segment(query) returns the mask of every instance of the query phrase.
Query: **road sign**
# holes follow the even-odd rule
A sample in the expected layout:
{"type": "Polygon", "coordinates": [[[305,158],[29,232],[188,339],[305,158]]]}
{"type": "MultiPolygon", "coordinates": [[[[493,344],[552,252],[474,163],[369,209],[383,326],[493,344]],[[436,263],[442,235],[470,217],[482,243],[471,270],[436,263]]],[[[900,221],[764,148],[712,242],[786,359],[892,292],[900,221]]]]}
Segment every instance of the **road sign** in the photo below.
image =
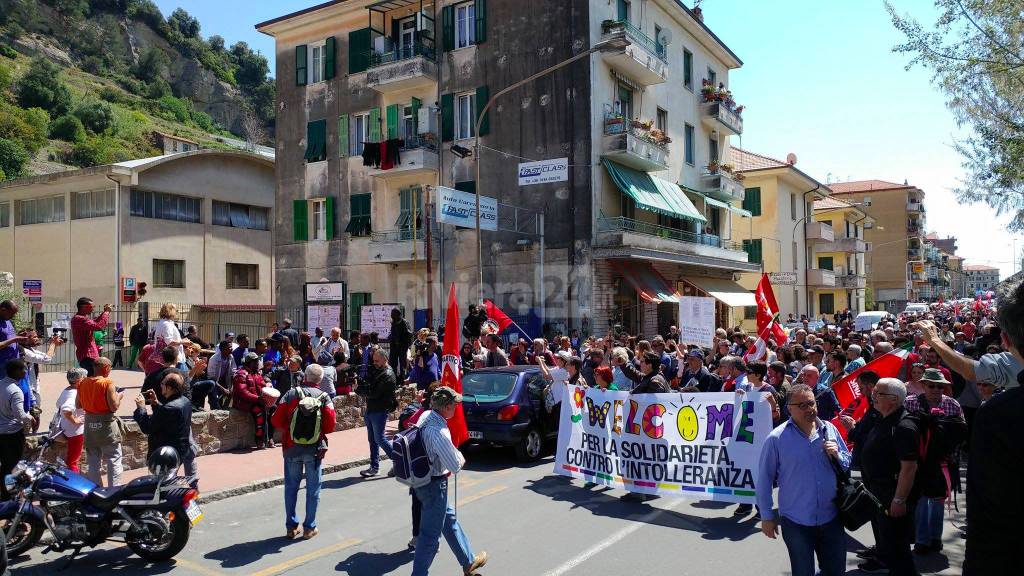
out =
{"type": "Polygon", "coordinates": [[[135,277],[122,277],[121,282],[121,300],[124,302],[135,302],[137,299],[137,283],[135,277]]]}
{"type": "Polygon", "coordinates": [[[42,280],[23,280],[23,295],[26,296],[29,302],[41,302],[43,294],[43,284],[42,280]]]}

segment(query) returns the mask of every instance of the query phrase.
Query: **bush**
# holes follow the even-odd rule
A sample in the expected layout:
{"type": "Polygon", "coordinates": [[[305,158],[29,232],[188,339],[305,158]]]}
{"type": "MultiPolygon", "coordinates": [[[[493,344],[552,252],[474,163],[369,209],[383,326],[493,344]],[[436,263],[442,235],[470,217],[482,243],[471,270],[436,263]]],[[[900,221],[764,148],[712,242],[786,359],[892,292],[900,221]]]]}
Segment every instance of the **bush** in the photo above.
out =
{"type": "Polygon", "coordinates": [[[48,127],[50,122],[50,116],[46,111],[39,108],[31,108],[22,112],[22,117],[29,129],[26,135],[22,140],[23,144],[29,152],[33,154],[47,144],[48,127]]]}
{"type": "Polygon", "coordinates": [[[11,47],[6,45],[0,45],[0,55],[1,55],[10,59],[15,59],[19,53],[11,47]]]}
{"type": "Polygon", "coordinates": [[[20,142],[15,141],[4,138],[0,138],[0,171],[4,172],[6,178],[13,179],[21,176],[24,166],[28,163],[29,157],[28,153],[20,142]]]}
{"type": "Polygon", "coordinates": [[[187,122],[190,118],[191,114],[191,104],[187,100],[168,95],[160,98],[158,103],[161,116],[171,120],[176,120],[183,123],[187,122]]]}
{"type": "Polygon", "coordinates": [[[0,97],[10,88],[13,83],[13,74],[10,68],[0,63],[0,97]]]}
{"type": "Polygon", "coordinates": [[[80,66],[82,70],[95,75],[101,75],[106,68],[106,63],[100,56],[91,55],[84,58],[80,66]]]}
{"type": "Polygon", "coordinates": [[[18,83],[17,94],[17,99],[22,108],[39,107],[55,115],[63,115],[69,111],[71,104],[71,94],[67,87],[60,78],[61,71],[56,65],[43,58],[36,57],[32,62],[29,69],[18,83]]]}
{"type": "Polygon", "coordinates": [[[87,137],[85,141],[76,144],[73,148],[69,159],[72,164],[81,167],[87,167],[108,164],[129,159],[131,155],[119,140],[106,136],[87,137]]]}
{"type": "Polygon", "coordinates": [[[145,94],[147,88],[146,83],[139,80],[133,77],[127,76],[118,76],[115,81],[127,91],[132,94],[140,96],[145,94]]]}
{"type": "MultiPolygon", "coordinates": [[[[0,138],[18,142],[24,149],[33,154],[47,142],[47,128],[49,121],[49,117],[46,112],[36,108],[28,110],[24,110],[12,105],[0,103],[0,138]]],[[[12,172],[8,170],[8,175],[12,172]]]]}
{"type": "Polygon", "coordinates": [[[50,130],[50,137],[74,143],[78,143],[84,141],[86,137],[86,132],[84,126],[77,116],[70,115],[65,115],[56,119],[51,123],[50,130]]]}
{"type": "Polygon", "coordinates": [[[142,81],[149,82],[162,77],[169,62],[168,56],[160,49],[154,46],[150,46],[140,55],[139,60],[134,69],[134,75],[142,81]]]}
{"type": "Polygon", "coordinates": [[[74,115],[78,117],[86,128],[97,134],[104,133],[113,126],[114,119],[113,112],[109,104],[99,101],[92,100],[84,103],[78,106],[74,111],[74,115]]]}
{"type": "Polygon", "coordinates": [[[193,111],[191,116],[194,123],[200,128],[206,131],[210,131],[214,129],[215,125],[210,115],[201,111],[193,111]]]}
{"type": "Polygon", "coordinates": [[[152,100],[159,100],[165,96],[171,96],[172,92],[171,88],[167,81],[161,78],[159,78],[148,84],[146,88],[146,97],[152,100]]]}
{"type": "Polygon", "coordinates": [[[6,176],[3,170],[1,168],[0,171],[0,181],[4,181],[6,178],[6,176]]]}
{"type": "Polygon", "coordinates": [[[124,94],[119,90],[111,86],[103,86],[99,92],[99,97],[103,100],[112,103],[121,103],[125,101],[124,94]]]}
{"type": "Polygon", "coordinates": [[[143,22],[150,26],[154,30],[158,30],[165,23],[161,10],[150,0],[137,0],[128,6],[127,15],[131,18],[143,22]]]}

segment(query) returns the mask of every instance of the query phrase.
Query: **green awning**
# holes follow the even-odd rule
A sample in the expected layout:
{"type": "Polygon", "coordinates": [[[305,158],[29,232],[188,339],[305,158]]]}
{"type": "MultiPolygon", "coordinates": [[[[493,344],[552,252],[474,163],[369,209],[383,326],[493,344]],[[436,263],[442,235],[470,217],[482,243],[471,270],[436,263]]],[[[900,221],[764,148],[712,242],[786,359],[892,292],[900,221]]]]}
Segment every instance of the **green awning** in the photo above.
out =
{"type": "Polygon", "coordinates": [[[607,159],[601,160],[612,179],[620,190],[633,199],[640,208],[668,216],[681,218],[705,224],[706,220],[687,197],[679,186],[673,183],[621,165],[607,159]]]}
{"type": "Polygon", "coordinates": [[[691,190],[692,192],[701,196],[708,205],[728,210],[743,217],[752,217],[751,212],[742,208],[737,207],[725,202],[716,199],[699,192],[691,190]]]}

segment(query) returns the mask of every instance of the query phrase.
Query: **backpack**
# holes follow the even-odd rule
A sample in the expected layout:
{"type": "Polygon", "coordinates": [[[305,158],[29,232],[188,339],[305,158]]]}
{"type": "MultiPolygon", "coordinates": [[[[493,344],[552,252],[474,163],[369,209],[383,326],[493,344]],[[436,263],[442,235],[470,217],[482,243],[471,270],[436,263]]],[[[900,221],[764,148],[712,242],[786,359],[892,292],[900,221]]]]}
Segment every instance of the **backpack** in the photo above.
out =
{"type": "Polygon", "coordinates": [[[431,463],[426,451],[422,431],[417,422],[411,424],[409,428],[396,434],[391,442],[393,468],[396,480],[412,489],[427,485],[431,480],[431,463]]]}
{"type": "Polygon", "coordinates": [[[299,401],[292,413],[289,431],[292,440],[295,444],[307,446],[316,444],[320,441],[321,431],[322,409],[326,402],[327,394],[321,391],[314,395],[310,395],[306,388],[300,386],[295,389],[299,401]]]}
{"type": "Polygon", "coordinates": [[[944,468],[947,462],[953,461],[957,449],[966,439],[966,424],[961,420],[949,417],[941,413],[914,411],[903,416],[915,424],[919,434],[920,442],[919,451],[920,461],[913,485],[912,492],[924,497],[933,498],[946,498],[949,494],[952,479],[944,468]]]}

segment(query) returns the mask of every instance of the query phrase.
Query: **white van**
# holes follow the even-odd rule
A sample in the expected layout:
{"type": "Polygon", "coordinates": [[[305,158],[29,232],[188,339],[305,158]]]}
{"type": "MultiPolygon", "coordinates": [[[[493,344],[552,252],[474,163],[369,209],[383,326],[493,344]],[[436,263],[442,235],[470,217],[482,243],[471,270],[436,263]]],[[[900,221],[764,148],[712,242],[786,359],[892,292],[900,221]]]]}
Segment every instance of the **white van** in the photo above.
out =
{"type": "Polygon", "coordinates": [[[863,332],[875,329],[882,320],[890,314],[886,311],[866,311],[858,314],[854,320],[854,330],[858,332],[863,332]]]}
{"type": "Polygon", "coordinates": [[[905,315],[912,314],[923,314],[929,312],[930,308],[929,304],[925,303],[907,303],[905,310],[901,313],[905,315]]]}

